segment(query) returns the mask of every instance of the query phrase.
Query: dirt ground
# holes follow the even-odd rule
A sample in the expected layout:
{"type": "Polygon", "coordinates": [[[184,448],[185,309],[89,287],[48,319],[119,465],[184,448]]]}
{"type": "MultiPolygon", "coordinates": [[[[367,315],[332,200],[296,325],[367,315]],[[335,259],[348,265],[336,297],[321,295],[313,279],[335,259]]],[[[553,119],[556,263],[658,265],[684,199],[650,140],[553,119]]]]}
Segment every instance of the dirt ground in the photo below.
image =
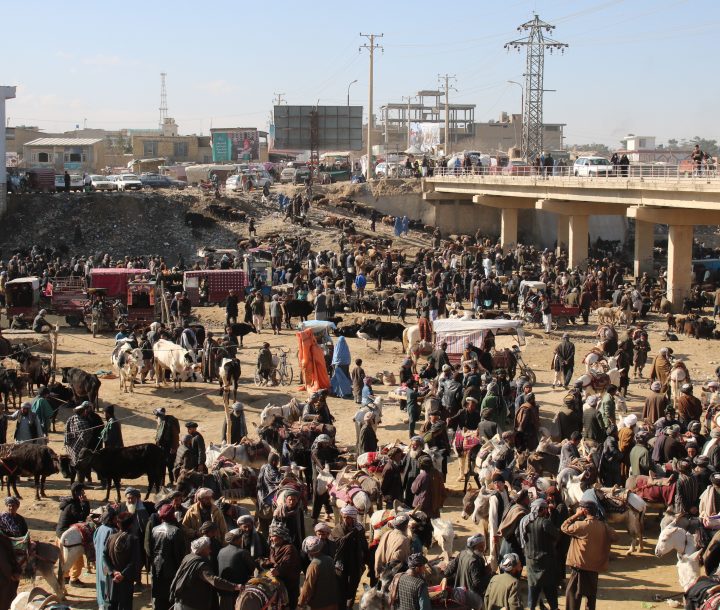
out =
{"type": "MultiPolygon", "coordinates": [[[[137,385],[133,395],[120,394],[118,380],[105,380],[100,391],[101,402],[117,404],[116,415],[121,420],[125,445],[153,440],[155,424],[151,409],[163,406],[181,421],[196,420],[207,442],[219,440],[223,417],[222,400],[215,385],[200,383],[183,384],[182,393],[174,393],[171,387],[157,388],[153,385],[137,385]]],[[[679,592],[673,557],[655,558],[653,552],[658,530],[655,518],[647,519],[645,551],[631,558],[622,556],[628,547],[628,535],[622,531],[619,545],[615,546],[609,572],[601,576],[599,609],[631,610],[666,605],[652,600],[655,594],[672,595],[679,592]]],[[[304,394],[297,391],[298,369],[296,359],[291,358],[295,373],[295,384],[287,388],[256,388],[252,382],[255,358],[262,341],[269,341],[272,347],[290,348],[295,353],[297,344],[294,332],[286,331],[276,337],[266,328],[261,335],[248,335],[239,356],[243,369],[239,400],[245,403],[249,428],[258,421],[258,413],[267,403],[284,404],[293,396],[303,400],[304,394]]],[[[113,339],[109,336],[93,338],[84,330],[62,327],[59,341],[58,366],[78,366],[88,371],[109,370],[113,339]]],[[[564,392],[551,390],[552,374],[549,369],[552,350],[559,337],[559,332],[548,336],[536,330],[529,331],[523,359],[536,371],[538,382],[535,392],[544,418],[550,418],[560,403],[564,392]]],[[[68,482],[56,475],[48,481],[48,499],[35,503],[30,485],[24,480],[20,488],[24,498],[20,511],[28,520],[35,539],[53,540],[58,514],[58,499],[68,493],[68,482]]],[[[365,370],[372,375],[383,370],[398,371],[402,357],[400,342],[385,342],[380,354],[359,339],[351,338],[348,342],[353,358],[362,357],[365,370]]],[[[696,384],[710,378],[716,365],[716,344],[690,339],[682,339],[672,347],[687,359],[691,375],[696,384]]],[[[442,516],[453,521],[457,534],[455,552],[463,548],[466,537],[474,532],[473,523],[461,519],[460,484],[456,482],[458,471],[457,461],[449,466],[448,485],[453,491],[442,516]]],[[[338,441],[342,444],[354,444],[354,427],[349,423],[356,407],[353,401],[331,398],[328,402],[338,424],[338,441]]],[[[378,434],[381,443],[408,437],[398,406],[388,402],[378,434]]],[[[95,575],[83,574],[84,588],[69,587],[69,598],[72,608],[95,608],[95,575]]],[[[567,329],[576,345],[579,360],[590,348],[595,325],[588,329],[571,327],[567,329]]],[[[307,231],[315,248],[330,248],[337,236],[334,231],[314,227],[310,229],[289,229],[307,231]]],[[[633,412],[640,412],[647,389],[646,382],[632,380],[628,405],[633,412]]],[[[223,309],[216,307],[197,310],[207,329],[221,329],[223,309]]],[[[277,212],[262,217],[258,225],[259,235],[278,231],[283,221],[277,212]]],[[[51,446],[61,454],[64,423],[70,413],[65,409],[58,417],[58,432],[51,435],[51,446]]],[[[428,242],[428,236],[413,232],[399,243],[409,251],[428,242]]],[[[664,324],[653,318],[650,338],[654,353],[661,347],[659,332],[664,324]]],[[[136,608],[150,608],[149,586],[136,595],[136,608]]],[[[94,507],[104,497],[99,489],[88,493],[94,507]]],[[[375,391],[382,396],[391,389],[380,385],[375,391]]],[[[357,227],[368,230],[368,220],[360,219],[357,227]]],[[[378,224],[378,230],[389,236],[388,228],[378,224]]],[[[135,481],[144,492],[146,481],[135,481]]],[[[435,557],[439,552],[435,546],[428,554],[435,557]]]]}

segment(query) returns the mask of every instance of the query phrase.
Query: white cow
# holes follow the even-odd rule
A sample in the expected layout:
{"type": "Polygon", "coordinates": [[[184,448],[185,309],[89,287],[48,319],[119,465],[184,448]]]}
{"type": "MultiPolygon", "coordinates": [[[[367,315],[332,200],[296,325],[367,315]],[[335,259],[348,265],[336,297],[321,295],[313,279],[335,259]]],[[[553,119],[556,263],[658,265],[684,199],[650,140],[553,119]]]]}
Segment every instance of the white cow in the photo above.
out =
{"type": "Polygon", "coordinates": [[[142,351],[138,348],[133,349],[128,341],[119,341],[115,347],[111,356],[111,362],[117,368],[121,391],[123,393],[127,392],[134,393],[135,380],[139,369],[138,363],[142,361],[142,351]]]}
{"type": "Polygon", "coordinates": [[[196,372],[200,370],[200,365],[194,364],[192,358],[187,350],[172,342],[164,339],[159,339],[153,347],[154,360],[155,366],[156,386],[165,385],[165,371],[168,369],[173,380],[173,389],[177,391],[181,391],[181,382],[190,380],[195,377],[196,372]]]}

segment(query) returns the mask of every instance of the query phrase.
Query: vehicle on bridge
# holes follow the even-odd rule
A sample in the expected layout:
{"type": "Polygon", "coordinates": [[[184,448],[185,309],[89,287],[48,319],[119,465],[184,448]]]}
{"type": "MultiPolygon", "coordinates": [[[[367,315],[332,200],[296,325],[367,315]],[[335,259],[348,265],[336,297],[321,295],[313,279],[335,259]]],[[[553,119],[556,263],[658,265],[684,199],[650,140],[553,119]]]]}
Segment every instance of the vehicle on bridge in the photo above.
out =
{"type": "Polygon", "coordinates": [[[612,164],[610,160],[602,157],[590,156],[585,157],[578,157],[575,161],[573,167],[573,174],[577,177],[598,177],[600,176],[607,177],[616,175],[616,167],[612,164]]]}

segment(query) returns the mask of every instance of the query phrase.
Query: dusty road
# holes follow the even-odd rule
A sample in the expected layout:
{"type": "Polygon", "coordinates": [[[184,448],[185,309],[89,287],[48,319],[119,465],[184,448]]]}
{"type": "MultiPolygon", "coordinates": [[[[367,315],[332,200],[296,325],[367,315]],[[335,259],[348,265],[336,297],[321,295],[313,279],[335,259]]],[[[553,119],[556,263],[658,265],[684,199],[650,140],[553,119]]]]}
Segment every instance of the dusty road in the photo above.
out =
{"type": "MultiPolygon", "coordinates": [[[[158,389],[153,385],[137,385],[133,395],[120,394],[118,380],[105,380],[100,391],[101,403],[116,403],[116,416],[122,420],[125,445],[152,441],[155,425],[152,409],[163,406],[182,422],[192,419],[200,422],[200,430],[208,441],[219,441],[223,415],[222,400],[215,385],[200,383],[183,384],[182,393],[174,393],[171,387],[158,389]]],[[[658,559],[652,553],[657,533],[657,523],[651,517],[646,528],[647,550],[631,558],[622,557],[628,545],[627,533],[622,532],[620,542],[614,549],[609,573],[602,576],[599,609],[627,610],[666,605],[652,600],[656,593],[670,595],[679,592],[673,557],[658,559]]],[[[297,344],[294,333],[285,330],[279,338],[266,328],[262,334],[247,336],[239,357],[242,363],[242,385],[239,399],[245,403],[248,426],[257,421],[259,410],[268,403],[284,404],[293,396],[303,399],[295,384],[289,388],[255,388],[252,379],[257,352],[262,341],[269,341],[272,347],[290,348],[295,353],[297,344]]],[[[59,344],[58,366],[77,366],[89,371],[110,370],[110,353],[114,342],[110,336],[93,339],[85,330],[62,328],[59,344]]],[[[551,390],[552,374],[548,371],[553,347],[560,337],[557,332],[549,337],[531,330],[523,357],[539,376],[536,394],[544,418],[550,418],[560,402],[564,392],[551,390]]],[[[20,512],[28,519],[34,538],[52,540],[58,513],[58,498],[68,493],[68,483],[57,475],[48,482],[48,500],[33,502],[31,489],[24,480],[21,489],[24,499],[20,512]]],[[[686,356],[692,377],[696,384],[709,378],[716,365],[717,343],[684,339],[673,345],[676,353],[686,356]]],[[[362,357],[366,372],[373,374],[384,369],[397,372],[402,358],[400,342],[385,342],[381,354],[366,347],[364,341],[352,338],[348,340],[353,358],[362,357]]],[[[472,524],[461,519],[457,462],[452,462],[449,469],[448,486],[457,492],[450,497],[442,516],[452,520],[458,533],[455,550],[463,548],[465,538],[473,532],[472,524]]],[[[354,429],[350,422],[355,410],[354,401],[331,398],[328,402],[338,424],[339,443],[354,444],[354,429]]],[[[389,402],[378,436],[381,442],[408,438],[398,407],[389,402]]],[[[76,608],[95,608],[94,575],[83,574],[82,579],[88,586],[69,589],[71,607],[76,608]]],[[[580,358],[591,347],[594,325],[589,329],[568,327],[580,358]]],[[[204,308],[197,311],[207,329],[220,329],[224,311],[219,308],[204,308]]],[[[639,412],[647,388],[645,382],[632,381],[629,396],[629,409],[639,412]]],[[[313,229],[308,231],[315,248],[330,248],[336,235],[332,231],[313,229]]],[[[281,220],[278,214],[259,219],[259,235],[279,231],[281,220]]],[[[64,423],[70,413],[64,409],[58,417],[58,432],[51,435],[51,446],[61,454],[64,423]]],[[[400,243],[409,250],[427,242],[427,236],[414,232],[400,243]]],[[[661,321],[653,320],[650,338],[654,353],[663,345],[660,340],[661,321]]],[[[149,590],[147,586],[136,597],[136,608],[150,608],[149,590]]],[[[88,494],[94,507],[102,498],[102,491],[92,489],[88,494]]],[[[379,395],[385,395],[390,388],[380,385],[376,390],[379,395]]],[[[296,358],[292,357],[296,384],[298,378],[296,358]]],[[[433,557],[439,552],[436,546],[429,553],[433,557]]],[[[145,480],[136,482],[144,492],[145,480]]],[[[367,221],[360,219],[357,226],[366,226],[367,221]]],[[[378,224],[378,230],[387,233],[387,228],[378,224]]]]}

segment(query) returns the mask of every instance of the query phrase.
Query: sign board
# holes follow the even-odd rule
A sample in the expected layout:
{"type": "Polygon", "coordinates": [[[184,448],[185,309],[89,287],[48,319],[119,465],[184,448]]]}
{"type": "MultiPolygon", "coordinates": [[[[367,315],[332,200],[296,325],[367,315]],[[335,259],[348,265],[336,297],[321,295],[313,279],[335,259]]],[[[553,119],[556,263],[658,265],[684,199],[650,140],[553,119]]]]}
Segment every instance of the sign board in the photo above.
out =
{"type": "Polygon", "coordinates": [[[410,122],[410,146],[416,147],[425,153],[437,148],[440,144],[440,124],[427,122],[410,122]]]}
{"type": "Polygon", "coordinates": [[[311,131],[313,110],[317,112],[317,138],[316,147],[320,150],[362,150],[362,122],[363,106],[299,106],[281,105],[274,107],[274,148],[282,150],[307,150],[312,148],[311,131]]]}
{"type": "Polygon", "coordinates": [[[19,163],[19,157],[18,153],[14,152],[6,152],[5,155],[6,160],[5,167],[8,168],[14,167],[18,167],[19,163]]]}
{"type": "Polygon", "coordinates": [[[211,132],[212,160],[216,163],[257,160],[259,157],[259,145],[258,130],[255,128],[213,128],[211,132]]]}

